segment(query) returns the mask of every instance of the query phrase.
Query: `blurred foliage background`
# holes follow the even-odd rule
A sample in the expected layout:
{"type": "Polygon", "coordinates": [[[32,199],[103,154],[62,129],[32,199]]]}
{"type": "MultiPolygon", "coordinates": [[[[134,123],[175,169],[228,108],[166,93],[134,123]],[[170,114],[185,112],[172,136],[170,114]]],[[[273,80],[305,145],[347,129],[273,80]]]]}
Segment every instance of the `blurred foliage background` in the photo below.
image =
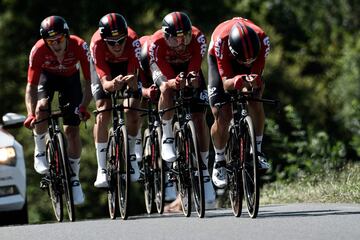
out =
{"type": "MultiPolygon", "coordinates": [[[[272,169],[264,178],[265,182],[280,181],[293,181],[304,174],[323,172],[339,169],[349,162],[359,161],[360,151],[360,17],[360,2],[356,0],[320,0],[316,1],[304,0],[222,0],[172,1],[156,0],[117,1],[57,0],[50,1],[30,0],[0,0],[0,7],[0,115],[10,112],[26,113],[24,102],[24,92],[26,84],[28,61],[28,56],[32,47],[39,38],[39,24],[48,15],[61,15],[67,20],[71,33],[82,37],[89,43],[91,36],[96,30],[99,19],[108,12],[120,12],[139,36],[152,33],[161,27],[162,18],[170,11],[183,11],[189,14],[193,24],[201,29],[209,39],[214,28],[221,22],[237,15],[250,19],[263,28],[270,38],[272,46],[265,70],[266,89],[265,97],[278,99],[282,102],[279,111],[271,106],[265,106],[267,117],[263,148],[272,164],[272,169]]],[[[76,208],[78,219],[108,217],[106,193],[93,187],[97,167],[92,134],[93,118],[85,126],[81,124],[81,134],[84,147],[82,157],[80,178],[86,197],[85,204],[76,208]]],[[[29,130],[20,128],[16,136],[24,146],[27,163],[29,214],[31,223],[54,220],[49,200],[46,193],[39,189],[40,176],[33,171],[33,139],[29,130]]],[[[144,212],[142,188],[139,184],[133,184],[133,190],[130,204],[134,213],[144,212]]],[[[207,70],[206,61],[203,61],[203,71],[207,70]]],[[[93,102],[90,110],[94,110],[93,102]]]]}

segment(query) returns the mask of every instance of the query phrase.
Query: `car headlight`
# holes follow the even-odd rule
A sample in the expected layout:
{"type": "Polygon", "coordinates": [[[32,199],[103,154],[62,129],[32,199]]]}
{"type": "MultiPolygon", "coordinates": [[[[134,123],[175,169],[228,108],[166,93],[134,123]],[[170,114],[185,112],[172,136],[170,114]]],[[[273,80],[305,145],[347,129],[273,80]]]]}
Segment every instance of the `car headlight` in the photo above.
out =
{"type": "Polygon", "coordinates": [[[6,147],[4,148],[0,148],[0,164],[5,165],[15,166],[16,164],[16,152],[14,148],[15,147],[6,147]]]}

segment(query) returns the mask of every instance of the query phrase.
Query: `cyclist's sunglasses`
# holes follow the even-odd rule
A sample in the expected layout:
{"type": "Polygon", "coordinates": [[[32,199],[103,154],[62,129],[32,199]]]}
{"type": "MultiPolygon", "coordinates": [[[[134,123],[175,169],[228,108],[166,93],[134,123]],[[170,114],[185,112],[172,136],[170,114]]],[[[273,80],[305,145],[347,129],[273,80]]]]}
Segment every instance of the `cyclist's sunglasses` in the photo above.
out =
{"type": "Polygon", "coordinates": [[[115,46],[117,44],[122,45],[126,39],[126,37],[121,37],[123,38],[115,39],[104,39],[104,40],[107,44],[111,46],[115,46]]]}
{"type": "Polygon", "coordinates": [[[48,45],[54,45],[55,43],[59,44],[63,42],[64,42],[64,41],[66,38],[67,37],[63,34],[58,37],[49,39],[50,38],[46,39],[45,40],[48,45]]]}

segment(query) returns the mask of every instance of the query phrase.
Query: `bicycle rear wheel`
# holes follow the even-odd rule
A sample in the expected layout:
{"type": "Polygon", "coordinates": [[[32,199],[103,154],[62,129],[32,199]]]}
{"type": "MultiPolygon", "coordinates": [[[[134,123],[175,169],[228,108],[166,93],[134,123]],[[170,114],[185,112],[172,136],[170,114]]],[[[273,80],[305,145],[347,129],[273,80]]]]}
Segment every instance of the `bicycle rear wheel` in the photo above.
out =
{"type": "Polygon", "coordinates": [[[230,170],[228,174],[229,183],[228,184],[228,189],[229,197],[233,213],[235,217],[240,217],[242,210],[243,189],[242,182],[242,174],[240,166],[241,156],[241,151],[240,151],[238,138],[237,138],[232,125],[229,132],[229,138],[226,149],[226,159],[227,165],[230,170]]]}
{"type": "Polygon", "coordinates": [[[127,130],[124,124],[120,129],[118,143],[116,153],[119,164],[118,165],[117,189],[118,193],[119,207],[120,215],[122,219],[126,220],[128,216],[128,201],[130,181],[130,161],[128,151],[129,153],[128,145],[128,141],[127,130]]]}
{"type": "Polygon", "coordinates": [[[75,213],[73,197],[71,178],[70,163],[67,156],[66,147],[64,137],[62,133],[57,133],[56,136],[58,143],[58,150],[61,161],[62,171],[62,184],[65,201],[65,202],[67,209],[68,216],[70,221],[75,221],[75,213]]]}
{"type": "Polygon", "coordinates": [[[173,129],[175,138],[175,146],[176,150],[177,158],[174,169],[177,173],[177,180],[176,185],[177,195],[180,196],[183,214],[188,218],[191,214],[191,191],[190,187],[191,187],[190,181],[189,164],[185,162],[185,158],[186,154],[185,146],[184,137],[181,132],[180,127],[178,122],[176,122],[173,129]]]}
{"type": "Polygon", "coordinates": [[[165,172],[163,168],[163,161],[161,155],[161,144],[162,134],[161,127],[157,127],[156,130],[155,142],[152,145],[153,166],[154,174],[153,181],[154,179],[154,186],[155,202],[158,214],[162,214],[164,209],[165,195],[164,190],[165,192],[165,172]]]}
{"type": "Polygon", "coordinates": [[[144,142],[143,140],[144,145],[143,154],[143,168],[142,168],[144,176],[143,175],[144,183],[143,182],[144,189],[144,197],[146,210],[148,214],[151,214],[152,210],[154,194],[153,181],[153,171],[151,163],[153,154],[152,149],[152,145],[149,133],[149,129],[147,127],[144,132],[144,142]]]}
{"type": "Polygon", "coordinates": [[[116,160],[116,145],[113,133],[112,127],[109,131],[109,137],[106,156],[107,156],[107,161],[106,159],[107,167],[107,175],[108,189],[107,193],[108,199],[108,206],[109,214],[111,219],[116,219],[117,201],[117,168],[118,163],[116,160]]]}
{"type": "Polygon", "coordinates": [[[244,133],[241,140],[243,143],[243,150],[245,158],[244,159],[242,171],[245,200],[246,200],[248,213],[251,218],[256,218],[258,213],[259,205],[259,197],[260,199],[259,190],[259,186],[258,161],[256,149],[255,132],[251,117],[247,116],[244,120],[243,124],[244,128],[244,133]]]}
{"type": "Polygon", "coordinates": [[[198,145],[194,124],[191,120],[187,123],[187,127],[186,146],[186,157],[189,164],[192,192],[195,208],[199,218],[203,218],[205,214],[205,207],[203,175],[201,165],[201,158],[199,150],[198,145]]]}
{"type": "Polygon", "coordinates": [[[46,158],[50,164],[49,173],[50,180],[48,185],[50,198],[55,217],[59,223],[63,220],[63,203],[60,185],[60,177],[59,179],[60,174],[59,172],[60,170],[58,154],[55,150],[52,141],[48,138],[46,145],[46,158]]]}

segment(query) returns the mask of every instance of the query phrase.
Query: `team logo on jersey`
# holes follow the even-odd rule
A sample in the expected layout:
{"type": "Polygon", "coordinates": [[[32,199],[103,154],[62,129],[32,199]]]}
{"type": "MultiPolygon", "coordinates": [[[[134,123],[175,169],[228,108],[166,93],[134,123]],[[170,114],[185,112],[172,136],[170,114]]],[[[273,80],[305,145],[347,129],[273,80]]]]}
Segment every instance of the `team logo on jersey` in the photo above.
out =
{"type": "Polygon", "coordinates": [[[215,56],[218,58],[222,59],[223,57],[223,56],[221,52],[222,39],[219,37],[218,37],[215,42],[214,46],[215,56]]]}
{"type": "Polygon", "coordinates": [[[270,41],[269,37],[265,37],[263,40],[263,44],[264,44],[266,48],[265,49],[265,58],[269,55],[270,51],[270,41]]]}
{"type": "Polygon", "coordinates": [[[206,49],[207,48],[205,36],[203,34],[201,35],[197,38],[198,43],[200,43],[200,50],[201,48],[200,52],[202,57],[205,55],[206,49]]]}

